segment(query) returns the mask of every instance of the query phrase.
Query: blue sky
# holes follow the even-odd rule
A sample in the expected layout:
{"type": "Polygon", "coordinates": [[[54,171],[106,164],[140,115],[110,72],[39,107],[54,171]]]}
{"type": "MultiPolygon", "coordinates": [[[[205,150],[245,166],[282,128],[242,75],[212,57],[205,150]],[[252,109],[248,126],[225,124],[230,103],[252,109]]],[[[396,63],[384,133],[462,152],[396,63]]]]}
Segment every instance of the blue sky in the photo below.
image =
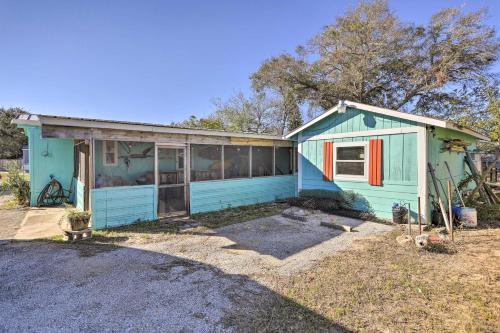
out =
{"type": "MultiPolygon", "coordinates": [[[[185,119],[190,115],[206,116],[214,109],[210,101],[216,97],[226,98],[237,92],[249,90],[249,76],[267,58],[285,51],[293,51],[297,45],[305,42],[349,8],[356,5],[357,1],[282,1],[278,0],[218,1],[151,1],[92,1],[47,1],[0,0],[0,78],[0,107],[18,106],[35,113],[163,123],[185,119]]],[[[500,0],[451,1],[422,0],[418,1],[394,1],[389,2],[391,7],[403,20],[419,23],[425,23],[433,13],[444,7],[463,5],[466,11],[489,7],[489,23],[493,25],[500,20],[500,0]]]]}

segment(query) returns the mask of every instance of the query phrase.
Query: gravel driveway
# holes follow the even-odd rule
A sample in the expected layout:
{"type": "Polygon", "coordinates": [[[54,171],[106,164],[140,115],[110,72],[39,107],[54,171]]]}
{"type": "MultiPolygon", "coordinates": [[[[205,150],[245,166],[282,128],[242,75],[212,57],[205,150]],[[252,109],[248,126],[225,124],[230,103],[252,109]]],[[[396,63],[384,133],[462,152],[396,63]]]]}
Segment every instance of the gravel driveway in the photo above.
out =
{"type": "MultiPolygon", "coordinates": [[[[107,246],[94,249],[82,244],[58,244],[38,242],[16,242],[0,246],[0,332],[34,331],[38,332],[91,331],[172,331],[176,332],[241,331],[249,330],[247,324],[270,299],[282,297],[272,291],[274,276],[286,276],[309,267],[322,258],[348,247],[354,239],[392,230],[390,226],[366,222],[357,226],[357,232],[345,233],[319,226],[320,216],[312,217],[306,222],[299,222],[278,216],[274,216],[198,233],[179,234],[163,242],[132,247],[107,246]]],[[[295,319],[300,326],[301,317],[295,319]]]]}

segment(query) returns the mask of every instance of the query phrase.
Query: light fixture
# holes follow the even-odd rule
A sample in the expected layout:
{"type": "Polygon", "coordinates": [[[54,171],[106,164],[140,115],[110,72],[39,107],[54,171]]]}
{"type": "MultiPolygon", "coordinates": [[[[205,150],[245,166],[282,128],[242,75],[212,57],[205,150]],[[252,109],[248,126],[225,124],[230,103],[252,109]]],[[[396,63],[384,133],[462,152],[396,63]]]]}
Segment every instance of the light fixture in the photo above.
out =
{"type": "Polygon", "coordinates": [[[345,113],[346,111],[347,105],[344,100],[339,100],[337,109],[338,113],[345,113]]]}

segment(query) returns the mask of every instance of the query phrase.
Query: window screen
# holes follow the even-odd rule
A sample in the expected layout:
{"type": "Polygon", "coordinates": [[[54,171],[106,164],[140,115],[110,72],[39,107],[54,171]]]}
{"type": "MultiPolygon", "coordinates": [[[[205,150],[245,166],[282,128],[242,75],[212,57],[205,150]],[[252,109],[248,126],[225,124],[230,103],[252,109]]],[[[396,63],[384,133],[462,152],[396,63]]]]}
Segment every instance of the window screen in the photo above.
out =
{"type": "Polygon", "coordinates": [[[288,175],[293,173],[293,147],[277,147],[275,150],[275,175],[288,175]]]}
{"type": "Polygon", "coordinates": [[[273,147],[269,147],[254,146],[252,149],[252,177],[271,176],[273,175],[273,147]]]}
{"type": "Polygon", "coordinates": [[[191,181],[216,180],[222,179],[222,146],[218,145],[191,145],[191,181]]]}
{"type": "Polygon", "coordinates": [[[249,146],[224,146],[224,179],[239,178],[249,177],[249,154],[250,150],[249,146]]]}
{"type": "Polygon", "coordinates": [[[365,170],[365,144],[359,146],[355,146],[337,147],[336,166],[335,174],[341,175],[364,176],[365,170]]]}

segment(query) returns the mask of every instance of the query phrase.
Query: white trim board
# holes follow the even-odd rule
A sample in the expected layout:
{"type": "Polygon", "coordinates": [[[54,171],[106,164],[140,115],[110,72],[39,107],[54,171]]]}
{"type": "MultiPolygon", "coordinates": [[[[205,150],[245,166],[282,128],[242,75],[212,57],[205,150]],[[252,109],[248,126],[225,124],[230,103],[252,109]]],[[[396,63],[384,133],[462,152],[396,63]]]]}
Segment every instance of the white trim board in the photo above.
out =
{"type": "MultiPolygon", "coordinates": [[[[370,112],[389,116],[412,121],[422,124],[430,125],[445,128],[447,128],[459,131],[475,137],[481,140],[490,141],[488,137],[469,129],[449,121],[432,118],[384,108],[345,100],[346,101],[339,101],[339,104],[345,103],[347,107],[352,107],[370,112]]],[[[338,111],[339,106],[336,106],[300,127],[285,136],[288,139],[307,128],[338,111]]]]}
{"type": "MultiPolygon", "coordinates": [[[[417,139],[417,183],[418,197],[420,197],[422,223],[423,225],[427,224],[428,220],[428,213],[427,209],[428,205],[428,200],[427,173],[428,148],[427,135],[427,130],[425,125],[418,126],[417,139]]],[[[414,211],[418,209],[418,207],[415,208],[414,211]]]]}
{"type": "Polygon", "coordinates": [[[373,136],[386,135],[408,133],[417,133],[419,129],[419,126],[408,126],[410,127],[405,127],[385,129],[372,130],[341,133],[331,134],[322,134],[310,136],[305,136],[299,135],[299,142],[303,142],[309,140],[323,140],[328,139],[349,138],[354,137],[373,136]]]}

